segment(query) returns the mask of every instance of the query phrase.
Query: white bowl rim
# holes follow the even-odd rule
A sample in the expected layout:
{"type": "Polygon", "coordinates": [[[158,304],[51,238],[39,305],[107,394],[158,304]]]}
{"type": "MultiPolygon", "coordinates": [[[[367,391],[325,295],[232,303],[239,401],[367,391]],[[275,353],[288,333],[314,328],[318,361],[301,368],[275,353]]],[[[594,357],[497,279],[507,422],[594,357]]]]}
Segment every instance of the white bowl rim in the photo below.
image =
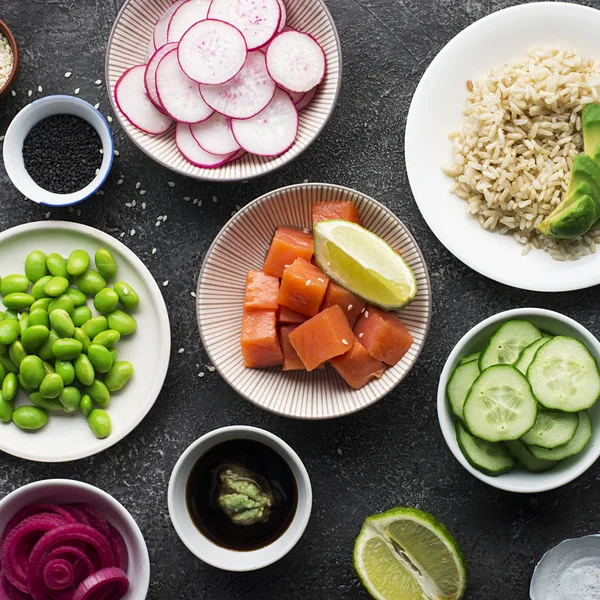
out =
{"type": "Polygon", "coordinates": [[[356,413],[373,405],[394,391],[399,384],[407,377],[417,363],[426,344],[431,324],[433,308],[433,292],[428,267],[424,256],[412,233],[399,217],[379,201],[364,193],[342,185],[316,182],[293,184],[272,190],[251,201],[229,219],[216,236],[204,256],[197,282],[196,291],[196,316],[202,344],[211,362],[224,381],[239,395],[261,409],[273,414],[296,420],[325,420],[338,419],[356,413]],[[411,367],[393,385],[385,394],[376,396],[373,400],[366,404],[335,415],[315,416],[306,417],[299,415],[291,415],[264,406],[242,391],[231,383],[214,360],[210,347],[206,342],[201,324],[200,290],[208,258],[216,246],[219,239],[224,232],[236,226],[237,222],[245,212],[253,210],[254,206],[281,192],[292,190],[298,188],[313,188],[317,189],[324,186],[336,190],[349,192],[363,197],[399,222],[408,238],[416,249],[422,263],[429,293],[429,307],[422,344],[415,356],[411,367]]]}
{"type": "MultiPolygon", "coordinates": [[[[92,111],[98,116],[107,133],[111,146],[107,148],[103,143],[103,152],[109,155],[109,160],[105,168],[101,168],[95,179],[79,191],[68,194],[59,194],[51,192],[34,183],[40,194],[56,200],[56,202],[50,203],[27,196],[28,199],[42,206],[61,208],[76,205],[90,198],[103,186],[111,170],[114,160],[114,139],[110,126],[102,113],[88,102],[80,98],[64,94],[55,94],[35,100],[21,109],[11,122],[6,132],[5,139],[11,137],[11,127],[14,132],[14,125],[35,114],[36,110],[53,101],[59,100],[85,107],[85,110],[92,111]],[[83,191],[87,189],[93,182],[94,188],[82,195],[83,191]],[[62,201],[62,196],[73,199],[66,201],[62,201]]],[[[7,174],[10,180],[17,189],[23,193],[17,181],[7,169],[7,174]]]]}
{"type": "MultiPolygon", "coordinates": [[[[112,495],[100,488],[88,483],[73,479],[66,479],[57,478],[39,480],[20,486],[9,493],[0,500],[0,512],[8,502],[32,491],[54,486],[83,490],[101,498],[113,506],[116,511],[122,516],[134,537],[140,553],[139,559],[143,567],[143,580],[135,583],[141,588],[139,598],[145,597],[148,591],[150,581],[151,565],[147,545],[139,526],[128,510],[112,495]]],[[[136,597],[138,591],[136,586],[136,597]]]]}
{"type": "MultiPolygon", "coordinates": [[[[172,524],[180,539],[192,554],[204,562],[216,568],[233,572],[244,572],[262,569],[278,561],[290,552],[302,537],[308,524],[312,510],[313,497],[310,477],[303,462],[295,450],[286,442],[276,435],[264,429],[251,426],[233,425],[213,430],[203,435],[187,447],[174,465],[170,478],[168,488],[168,508],[172,524]],[[208,443],[206,451],[218,444],[223,437],[231,433],[238,434],[242,437],[246,433],[253,433],[256,437],[268,440],[285,453],[282,457],[286,462],[291,464],[298,469],[306,492],[306,510],[298,504],[294,517],[284,535],[290,531],[293,524],[297,523],[297,532],[280,551],[250,569],[230,564],[226,566],[209,555],[202,555],[185,540],[185,534],[179,522],[179,517],[174,508],[175,480],[188,458],[200,445],[208,443]]],[[[270,547],[266,546],[258,550],[242,552],[247,556],[270,547]]],[[[236,552],[231,550],[231,556],[235,556],[236,552]]]]}
{"type": "MultiPolygon", "coordinates": [[[[297,159],[309,149],[318,138],[330,120],[336,108],[340,95],[343,76],[343,58],[341,40],[334,20],[327,6],[323,0],[317,0],[324,11],[331,25],[336,44],[339,60],[339,69],[335,92],[330,110],[315,133],[302,150],[292,157],[281,164],[276,166],[270,166],[262,171],[242,177],[203,177],[187,173],[183,173],[157,158],[134,139],[125,128],[121,127],[131,142],[140,150],[155,162],[175,173],[201,181],[209,181],[217,183],[226,183],[250,180],[276,172],[297,159]]],[[[131,0],[126,0],[115,18],[107,44],[107,48],[105,60],[105,79],[107,83],[107,90],[110,103],[114,113],[118,114],[114,94],[109,88],[109,48],[111,47],[118,23],[131,0]]]]}
{"type": "Polygon", "coordinates": [[[600,356],[600,343],[588,329],[570,317],[552,310],[533,307],[524,307],[499,312],[485,319],[467,331],[456,344],[445,362],[439,381],[437,395],[437,408],[438,422],[447,446],[458,461],[468,472],[483,482],[500,490],[517,493],[539,493],[559,488],[573,481],[589,469],[600,456],[600,444],[598,444],[596,450],[590,453],[586,460],[581,460],[573,464],[565,471],[561,480],[553,484],[544,483],[544,473],[531,473],[531,484],[522,486],[518,489],[506,482],[502,475],[494,477],[485,474],[471,466],[460,450],[456,441],[454,429],[455,417],[451,414],[446,396],[446,386],[454,366],[468,341],[484,329],[495,323],[517,318],[524,318],[528,316],[549,318],[563,323],[573,328],[594,347],[596,353],[600,356]]]}

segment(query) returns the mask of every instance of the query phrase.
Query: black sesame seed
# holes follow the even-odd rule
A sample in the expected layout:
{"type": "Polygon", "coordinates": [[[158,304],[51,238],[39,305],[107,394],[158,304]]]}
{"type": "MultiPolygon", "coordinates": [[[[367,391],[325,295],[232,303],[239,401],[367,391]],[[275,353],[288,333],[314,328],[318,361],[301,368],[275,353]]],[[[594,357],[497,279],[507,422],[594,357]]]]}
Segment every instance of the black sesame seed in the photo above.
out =
{"type": "Polygon", "coordinates": [[[92,125],[82,118],[71,115],[57,115],[45,119],[36,124],[29,132],[23,144],[23,156],[25,168],[36,183],[41,187],[53,193],[66,194],[78,191],[87,186],[96,176],[96,170],[100,168],[103,157],[100,151],[102,145],[99,135],[92,125]]]}

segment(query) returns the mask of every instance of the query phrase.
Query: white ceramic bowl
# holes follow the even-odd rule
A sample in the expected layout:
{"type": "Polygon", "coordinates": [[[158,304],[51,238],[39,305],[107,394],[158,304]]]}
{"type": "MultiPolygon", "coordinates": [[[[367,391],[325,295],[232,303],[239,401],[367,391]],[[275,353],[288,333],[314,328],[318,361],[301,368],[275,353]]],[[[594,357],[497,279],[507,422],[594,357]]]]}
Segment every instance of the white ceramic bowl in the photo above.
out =
{"type": "Polygon", "coordinates": [[[122,600],[146,600],[150,578],[150,562],[147,547],[143,536],[136,522],[124,506],[105,491],[84,482],[66,479],[50,479],[27,484],[10,493],[0,501],[0,533],[4,530],[7,523],[19,510],[29,504],[40,503],[66,504],[80,502],[88,503],[98,509],[121,534],[126,544],[129,557],[129,563],[127,574],[130,581],[130,588],[122,600]]]}
{"type": "Polygon", "coordinates": [[[90,104],[82,99],[65,95],[53,95],[36,100],[22,109],[13,120],[7,129],[3,146],[3,159],[8,176],[20,192],[28,198],[39,204],[51,206],[69,206],[80,202],[90,197],[102,186],[112,166],[114,154],[114,145],[111,130],[103,115],[90,104]],[[24,165],[22,150],[24,141],[32,127],[45,118],[61,114],[74,115],[85,120],[93,126],[100,138],[103,149],[102,162],[97,175],[87,186],[76,192],[65,194],[56,194],[41,187],[31,178],[24,165]]]}
{"type": "Polygon", "coordinates": [[[182,541],[193,554],[203,561],[217,568],[229,571],[252,571],[268,566],[285,556],[299,541],[308,523],[312,507],[312,490],[309,476],[300,458],[290,446],[272,433],[257,428],[244,426],[231,426],[215,430],[203,436],[189,446],[176,463],[170,479],[168,493],[168,504],[171,520],[176,531],[182,541]],[[279,453],[288,464],[295,478],[298,489],[298,502],[295,516],[286,531],[272,543],[258,550],[246,551],[235,551],[218,546],[202,534],[193,523],[188,512],[186,501],[186,486],[189,475],[197,460],[214,446],[231,439],[247,439],[256,441],[267,445],[279,453]]]}
{"type": "Polygon", "coordinates": [[[483,229],[475,218],[466,213],[467,204],[449,191],[453,180],[442,172],[441,166],[453,164],[453,145],[447,134],[460,129],[464,120],[464,110],[467,97],[466,81],[487,74],[491,68],[522,58],[534,44],[559,44],[579,50],[584,59],[591,57],[599,61],[598,32],[600,28],[600,11],[573,3],[543,2],[524,4],[495,12],[472,24],[451,40],[434,59],[424,74],[414,94],[407,120],[405,144],[406,166],[410,184],[416,203],[433,233],[458,259],[476,271],[494,280],[522,289],[553,292],[580,289],[600,284],[600,252],[572,261],[559,262],[552,259],[548,253],[532,248],[527,256],[520,255],[524,247],[511,236],[491,233],[483,229]]]}
{"type": "Polygon", "coordinates": [[[509,473],[494,477],[485,474],[472,467],[461,452],[456,439],[455,426],[456,420],[449,406],[446,396],[446,389],[450,376],[462,357],[470,353],[480,351],[494,331],[504,322],[511,319],[527,319],[544,331],[554,335],[567,335],[580,340],[586,345],[596,360],[600,362],[600,342],[584,327],[569,317],[553,311],[535,308],[520,308],[499,313],[481,322],[466,333],[453,349],[446,362],[440,378],[437,399],[438,419],[445,441],[459,463],[474,476],[491,486],[502,490],[523,493],[537,493],[557,488],[571,482],[585,472],[600,457],[600,401],[589,410],[594,429],[592,439],[581,453],[562,461],[552,470],[541,473],[530,473],[517,466],[509,473]]]}

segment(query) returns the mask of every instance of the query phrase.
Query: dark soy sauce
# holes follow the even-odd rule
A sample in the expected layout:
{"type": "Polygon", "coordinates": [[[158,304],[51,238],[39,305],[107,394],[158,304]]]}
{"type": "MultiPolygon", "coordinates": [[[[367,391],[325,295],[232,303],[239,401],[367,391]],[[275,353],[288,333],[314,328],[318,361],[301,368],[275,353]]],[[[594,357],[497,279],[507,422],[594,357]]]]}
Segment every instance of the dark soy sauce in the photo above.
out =
{"type": "Polygon", "coordinates": [[[297,508],[298,492],[296,480],[288,464],[277,451],[262,443],[246,439],[234,439],[217,445],[200,457],[192,469],[186,485],[186,501],[189,514],[199,531],[217,545],[233,550],[248,551],[259,549],[272,543],[284,533],[293,519],[297,508]],[[219,474],[230,465],[236,465],[254,474],[258,480],[269,485],[274,497],[274,502],[267,521],[246,525],[234,524],[218,503],[220,484],[219,474]]]}

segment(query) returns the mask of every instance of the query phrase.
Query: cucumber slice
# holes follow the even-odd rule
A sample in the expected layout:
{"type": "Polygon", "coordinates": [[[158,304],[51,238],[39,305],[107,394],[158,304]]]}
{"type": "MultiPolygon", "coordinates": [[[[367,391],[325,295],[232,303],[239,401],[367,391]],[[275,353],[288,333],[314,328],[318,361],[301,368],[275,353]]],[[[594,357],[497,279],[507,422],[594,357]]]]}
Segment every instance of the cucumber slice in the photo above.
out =
{"type": "Polygon", "coordinates": [[[537,340],[525,348],[520,354],[518,359],[515,364],[515,367],[525,375],[527,375],[528,368],[533,360],[538,349],[542,346],[550,339],[546,337],[542,337],[537,340]]]}
{"type": "Polygon", "coordinates": [[[478,361],[479,358],[481,353],[478,352],[467,355],[460,360],[459,365],[461,365],[474,361],[478,361]]]}
{"type": "Polygon", "coordinates": [[[527,445],[539,446],[545,448],[553,448],[568,443],[573,437],[578,426],[578,418],[576,414],[568,413],[551,412],[543,410],[538,410],[538,414],[534,426],[520,440],[527,445]]]}
{"type": "Polygon", "coordinates": [[[533,472],[542,472],[547,471],[555,467],[559,462],[555,460],[545,460],[536,458],[530,451],[525,444],[518,440],[504,442],[510,455],[520,463],[526,470],[533,472]]]}
{"type": "Polygon", "coordinates": [[[467,460],[473,467],[490,476],[497,476],[509,472],[514,466],[514,459],[510,456],[502,443],[491,443],[477,438],[468,433],[465,429],[462,424],[457,422],[456,427],[456,432],[458,444],[463,454],[467,460]]]}
{"type": "Polygon", "coordinates": [[[539,349],[527,372],[527,376],[531,384],[533,392],[539,403],[547,408],[567,412],[577,412],[591,407],[598,399],[600,395],[600,377],[596,360],[582,342],[573,338],[562,336],[556,336],[550,340],[539,349]]]}
{"type": "Polygon", "coordinates": [[[496,365],[484,370],[474,383],[463,407],[464,420],[470,432],[481,439],[492,442],[518,439],[534,426],[537,414],[537,403],[532,393],[530,385],[525,376],[513,366],[507,365],[496,365]]]}
{"type": "Polygon", "coordinates": [[[462,420],[463,418],[463,406],[470,390],[473,384],[480,374],[477,360],[475,360],[459,365],[452,374],[447,385],[446,391],[452,412],[462,420]]]}
{"type": "Polygon", "coordinates": [[[592,421],[587,411],[581,411],[578,415],[578,426],[574,436],[567,444],[550,449],[543,448],[536,446],[529,446],[530,452],[537,458],[543,460],[561,460],[574,455],[582,451],[591,439],[593,431],[592,421]]]}
{"type": "Polygon", "coordinates": [[[542,337],[542,334],[538,328],[529,321],[521,320],[510,320],[501,325],[499,329],[492,335],[487,346],[479,358],[479,367],[482,372],[487,368],[493,365],[500,364],[514,364],[517,360],[522,350],[531,344],[536,340],[542,337]]]}

